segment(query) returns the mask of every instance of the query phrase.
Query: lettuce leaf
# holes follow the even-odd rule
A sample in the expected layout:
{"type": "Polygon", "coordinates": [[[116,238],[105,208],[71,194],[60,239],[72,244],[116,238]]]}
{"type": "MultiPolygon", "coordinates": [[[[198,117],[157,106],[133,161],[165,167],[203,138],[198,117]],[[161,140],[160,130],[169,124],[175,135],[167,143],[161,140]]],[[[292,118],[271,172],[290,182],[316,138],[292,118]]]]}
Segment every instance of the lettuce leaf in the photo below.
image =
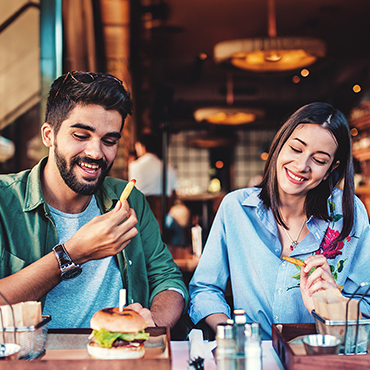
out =
{"type": "Polygon", "coordinates": [[[97,343],[102,347],[111,348],[114,341],[119,338],[121,339],[129,342],[135,340],[144,340],[148,339],[149,335],[149,333],[145,333],[145,331],[143,330],[137,333],[125,333],[111,332],[102,328],[99,330],[93,330],[93,334],[96,339],[97,343]]]}

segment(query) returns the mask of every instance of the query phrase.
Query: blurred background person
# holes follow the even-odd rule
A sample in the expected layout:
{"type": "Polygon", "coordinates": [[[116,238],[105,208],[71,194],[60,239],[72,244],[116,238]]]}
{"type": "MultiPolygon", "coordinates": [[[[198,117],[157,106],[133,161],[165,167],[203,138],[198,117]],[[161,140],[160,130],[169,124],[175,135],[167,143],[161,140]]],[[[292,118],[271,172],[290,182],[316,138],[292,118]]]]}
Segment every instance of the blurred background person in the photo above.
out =
{"type": "MultiPolygon", "coordinates": [[[[135,148],[137,159],[133,161],[129,164],[129,179],[137,179],[136,187],[140,190],[147,196],[161,196],[162,194],[163,167],[162,156],[162,145],[160,137],[153,133],[145,133],[140,136],[135,144],[135,148]]],[[[169,164],[167,171],[167,180],[166,193],[167,197],[173,197],[177,188],[177,176],[174,168],[169,164]]]]}
{"type": "MultiPolygon", "coordinates": [[[[135,144],[135,148],[137,159],[130,162],[128,171],[129,179],[136,179],[136,187],[144,193],[162,230],[161,220],[161,198],[163,194],[163,172],[162,149],[162,142],[160,137],[154,133],[143,133],[138,138],[135,144]]],[[[186,245],[188,240],[187,236],[190,220],[190,210],[180,201],[176,199],[177,177],[175,169],[169,164],[167,168],[166,202],[168,212],[165,217],[164,229],[162,232],[164,240],[168,243],[174,245],[186,245]]]]}

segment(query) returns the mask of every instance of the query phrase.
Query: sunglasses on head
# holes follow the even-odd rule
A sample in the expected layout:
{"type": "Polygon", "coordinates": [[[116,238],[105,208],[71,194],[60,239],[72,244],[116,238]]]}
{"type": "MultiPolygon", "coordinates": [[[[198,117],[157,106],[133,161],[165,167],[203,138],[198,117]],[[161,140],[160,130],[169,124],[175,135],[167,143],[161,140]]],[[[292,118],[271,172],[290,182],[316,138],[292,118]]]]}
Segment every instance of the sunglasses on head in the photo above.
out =
{"type": "Polygon", "coordinates": [[[115,80],[120,86],[124,86],[123,85],[122,81],[115,77],[115,76],[107,74],[102,74],[90,72],[72,71],[74,72],[69,72],[66,74],[55,95],[52,102],[54,102],[66,81],[67,81],[69,77],[73,79],[75,82],[84,83],[90,83],[99,78],[106,79],[106,78],[115,80]]]}

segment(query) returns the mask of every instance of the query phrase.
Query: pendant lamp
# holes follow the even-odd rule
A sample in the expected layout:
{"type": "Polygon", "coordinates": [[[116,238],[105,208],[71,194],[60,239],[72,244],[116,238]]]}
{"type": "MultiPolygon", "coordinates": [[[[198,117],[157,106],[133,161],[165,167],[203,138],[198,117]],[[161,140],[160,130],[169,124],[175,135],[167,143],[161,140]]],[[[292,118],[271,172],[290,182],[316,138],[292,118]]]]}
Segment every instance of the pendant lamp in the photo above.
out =
{"type": "Polygon", "coordinates": [[[261,110],[253,108],[239,107],[221,107],[205,107],[197,109],[194,113],[194,117],[196,121],[201,122],[206,121],[206,122],[218,125],[232,125],[234,126],[247,124],[253,122],[257,119],[264,117],[264,112],[261,110]]]}
{"type": "Polygon", "coordinates": [[[238,68],[254,72],[277,72],[293,70],[309,66],[314,63],[317,59],[325,56],[326,50],[326,45],[322,40],[314,38],[304,37],[278,37],[276,30],[275,0],[268,0],[268,37],[263,37],[223,41],[215,45],[214,50],[214,58],[217,64],[227,62],[238,68]]]}

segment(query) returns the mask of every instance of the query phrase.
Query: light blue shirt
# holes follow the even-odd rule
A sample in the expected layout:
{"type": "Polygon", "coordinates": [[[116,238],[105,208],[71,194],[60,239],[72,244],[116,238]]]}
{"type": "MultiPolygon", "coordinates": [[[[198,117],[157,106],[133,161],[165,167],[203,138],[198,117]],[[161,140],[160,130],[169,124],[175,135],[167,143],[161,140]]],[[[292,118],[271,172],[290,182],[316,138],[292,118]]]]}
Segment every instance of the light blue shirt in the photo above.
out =
{"type": "MultiPolygon", "coordinates": [[[[223,313],[230,317],[230,309],[224,297],[227,281],[231,282],[234,308],[245,309],[248,322],[260,322],[264,339],[271,339],[271,324],[276,323],[309,323],[315,321],[304,306],[299,286],[300,276],[300,268],[279,258],[282,247],[279,240],[277,226],[271,210],[264,206],[258,196],[260,188],[246,188],[229,193],[222,201],[214,221],[202,256],[189,286],[191,298],[189,314],[195,324],[212,313],[223,313]]],[[[344,286],[343,293],[352,293],[363,282],[370,282],[370,235],[369,220],[365,207],[359,199],[355,197],[355,225],[349,237],[334,247],[329,243],[342,228],[341,209],[342,190],[335,189],[329,203],[334,222],[318,220],[312,217],[307,221],[309,233],[289,255],[303,260],[315,253],[323,253],[332,267],[332,273],[338,284],[344,286]]],[[[361,308],[364,313],[369,314],[370,297],[361,308]]]]}
{"type": "MultiPolygon", "coordinates": [[[[51,315],[52,319],[48,328],[89,328],[91,318],[96,311],[108,307],[117,307],[119,302],[119,291],[123,288],[123,284],[120,272],[115,257],[111,256],[102,259],[89,261],[83,264],[81,274],[73,279],[63,280],[47,294],[45,304],[43,311],[43,315],[51,315]]],[[[97,204],[95,196],[93,196],[88,206],[82,213],[74,214],[70,214],[62,212],[48,205],[55,221],[59,239],[59,243],[63,243],[70,239],[82,226],[96,216],[101,214],[97,204]]]]}

